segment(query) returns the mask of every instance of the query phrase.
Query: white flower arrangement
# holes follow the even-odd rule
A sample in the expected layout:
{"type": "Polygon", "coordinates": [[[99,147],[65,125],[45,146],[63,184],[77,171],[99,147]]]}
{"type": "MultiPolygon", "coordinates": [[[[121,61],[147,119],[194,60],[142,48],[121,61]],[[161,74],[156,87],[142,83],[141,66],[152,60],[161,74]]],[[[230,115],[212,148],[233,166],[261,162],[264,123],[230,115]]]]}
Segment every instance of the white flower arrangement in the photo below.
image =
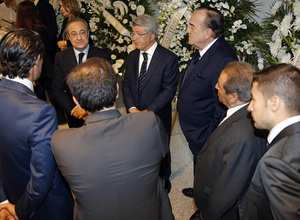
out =
{"type": "Polygon", "coordinates": [[[176,30],[169,48],[171,50],[178,56],[179,60],[180,71],[184,70],[193,52],[193,48],[188,43],[186,31],[191,14],[196,8],[203,7],[210,7],[215,8],[223,14],[225,30],[224,37],[231,45],[235,49],[240,60],[247,61],[256,65],[258,61],[257,55],[254,49],[252,38],[254,33],[260,29],[260,26],[253,20],[249,18],[255,14],[255,1],[247,0],[229,0],[225,2],[222,0],[172,0],[168,2],[161,3],[160,8],[160,14],[158,18],[159,26],[159,39],[162,40],[164,36],[167,26],[171,19],[172,15],[181,9],[186,7],[186,10],[181,20],[178,22],[176,30]]]}
{"type": "MultiPolygon", "coordinates": [[[[153,13],[148,0],[78,0],[79,5],[82,13],[89,21],[90,29],[90,35],[95,45],[101,48],[110,50],[111,54],[113,68],[118,75],[122,77],[125,71],[128,53],[135,49],[130,36],[132,20],[138,16],[138,15],[146,13],[152,15],[153,13]]],[[[53,6],[57,16],[57,22],[59,26],[59,32],[61,27],[63,18],[60,12],[59,0],[51,0],[49,1],[53,6]]]]}
{"type": "Polygon", "coordinates": [[[267,33],[263,37],[259,39],[262,42],[267,45],[265,46],[261,45],[262,53],[264,60],[264,66],[261,66],[261,68],[270,66],[275,64],[282,63],[288,63],[292,64],[294,62],[294,58],[300,45],[299,39],[300,39],[300,0],[283,0],[274,2],[270,10],[271,13],[269,18],[265,22],[264,32],[267,33]]]}

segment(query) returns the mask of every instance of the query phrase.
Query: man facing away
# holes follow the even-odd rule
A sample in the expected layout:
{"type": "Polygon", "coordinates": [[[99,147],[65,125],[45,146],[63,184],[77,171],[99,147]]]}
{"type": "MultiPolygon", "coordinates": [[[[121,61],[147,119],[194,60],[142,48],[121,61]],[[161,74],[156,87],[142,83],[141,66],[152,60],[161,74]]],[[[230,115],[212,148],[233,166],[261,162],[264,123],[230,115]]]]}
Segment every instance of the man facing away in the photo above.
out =
{"type": "Polygon", "coordinates": [[[68,77],[67,81],[77,106],[86,110],[88,114],[84,125],[79,128],[66,129],[57,131],[53,136],[51,143],[56,161],[61,172],[69,184],[75,197],[75,219],[91,220],[98,219],[109,220],[113,219],[134,220],[164,220],[174,219],[168,195],[163,188],[163,183],[159,176],[160,161],[168,153],[168,139],[161,121],[152,111],[138,114],[128,114],[123,117],[116,108],[117,86],[116,75],[109,62],[100,58],[92,58],[74,69],[68,77]]]}
{"type": "Polygon", "coordinates": [[[240,216],[242,220],[246,219],[251,220],[284,220],[293,220],[300,219],[300,152],[300,70],[289,64],[279,64],[266,69],[254,75],[255,76],[251,92],[252,94],[252,100],[248,108],[252,115],[255,127],[262,129],[266,129],[270,131],[267,139],[269,144],[268,150],[260,160],[257,166],[254,174],[245,200],[240,202],[240,216]]]}
{"type": "Polygon", "coordinates": [[[58,104],[62,106],[66,114],[69,127],[79,127],[83,125],[84,121],[83,119],[86,117],[86,111],[78,108],[73,101],[72,96],[67,85],[65,80],[68,75],[74,67],[85,61],[88,58],[95,57],[99,57],[110,61],[110,53],[106,50],[95,47],[93,45],[89,45],[89,32],[88,25],[84,19],[78,18],[77,17],[70,20],[67,26],[66,30],[72,46],[63,51],[58,52],[56,55],[54,64],[53,87],[53,95],[58,104]]]}
{"type": "Polygon", "coordinates": [[[41,38],[37,33],[24,29],[20,29],[8,33],[2,40],[0,46],[0,53],[1,71],[4,77],[0,83],[0,125],[0,202],[10,202],[0,206],[0,213],[5,212],[7,209],[12,215],[21,220],[33,219],[40,220],[71,220],[73,216],[73,199],[70,191],[58,170],[51,149],[50,142],[52,135],[57,128],[57,123],[55,110],[52,106],[36,97],[33,91],[33,81],[39,78],[43,61],[43,54],[44,48],[41,38]]]}
{"type": "MultiPolygon", "coordinates": [[[[218,10],[210,8],[200,8],[193,13],[186,31],[189,35],[189,44],[193,46],[197,49],[193,57],[183,75],[179,87],[178,101],[177,108],[181,127],[193,155],[194,165],[194,169],[197,161],[197,156],[205,142],[214,129],[219,118],[226,108],[219,102],[217,93],[215,89],[215,85],[221,72],[227,63],[237,60],[236,55],[228,43],[224,40],[223,35],[224,30],[223,23],[223,16],[218,10]]],[[[193,197],[193,188],[187,188],[183,190],[183,194],[189,197],[193,197]]]]}
{"type": "Polygon", "coordinates": [[[202,219],[207,220],[238,220],[238,200],[245,192],[249,184],[255,169],[257,163],[265,151],[265,138],[254,128],[251,116],[247,109],[251,96],[251,88],[254,70],[254,67],[246,62],[229,62],[221,73],[216,86],[218,93],[219,101],[228,108],[226,116],[220,123],[207,140],[203,147],[198,155],[195,173],[194,186],[194,198],[198,211],[189,219],[194,220],[202,219]]]}
{"type": "MultiPolygon", "coordinates": [[[[125,105],[128,112],[132,113],[150,111],[152,111],[162,120],[170,142],[172,115],[172,108],[171,103],[176,92],[179,76],[178,59],[175,54],[157,43],[158,32],[157,25],[151,15],[143,14],[134,19],[132,25],[132,39],[137,49],[133,51],[128,55],[126,72],[122,84],[122,89],[125,105]]],[[[170,153],[168,153],[161,163],[160,175],[164,180],[164,185],[167,192],[170,192],[171,186],[169,179],[171,174],[171,160],[170,153]]]]}

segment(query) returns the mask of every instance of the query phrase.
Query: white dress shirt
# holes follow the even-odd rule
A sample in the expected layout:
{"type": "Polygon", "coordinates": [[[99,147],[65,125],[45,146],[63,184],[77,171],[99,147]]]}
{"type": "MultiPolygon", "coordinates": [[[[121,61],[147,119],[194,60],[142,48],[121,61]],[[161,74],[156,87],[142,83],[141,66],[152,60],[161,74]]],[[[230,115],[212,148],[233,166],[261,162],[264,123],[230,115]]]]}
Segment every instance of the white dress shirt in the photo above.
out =
{"type": "Polygon", "coordinates": [[[287,127],[292,124],[296,123],[300,121],[300,115],[296,115],[298,116],[294,116],[283,121],[274,126],[271,130],[269,134],[267,139],[269,144],[271,144],[271,143],[280,132],[287,127]]]}

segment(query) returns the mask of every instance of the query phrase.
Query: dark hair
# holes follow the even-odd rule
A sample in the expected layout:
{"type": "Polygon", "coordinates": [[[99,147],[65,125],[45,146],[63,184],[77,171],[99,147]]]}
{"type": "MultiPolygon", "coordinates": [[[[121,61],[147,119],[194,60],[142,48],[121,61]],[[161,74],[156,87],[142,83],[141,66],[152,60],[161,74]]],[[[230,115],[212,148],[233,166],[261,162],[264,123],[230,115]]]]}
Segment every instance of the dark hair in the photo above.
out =
{"type": "Polygon", "coordinates": [[[244,102],[249,102],[251,99],[251,89],[253,77],[254,71],[255,73],[255,68],[251,65],[249,63],[238,61],[233,61],[235,62],[231,62],[226,65],[223,71],[226,75],[227,79],[223,86],[225,90],[226,94],[236,93],[238,95],[239,101],[244,102]]]}
{"type": "Polygon", "coordinates": [[[0,70],[4,76],[8,76],[10,78],[14,78],[18,76],[21,78],[27,78],[29,75],[29,70],[34,66],[39,54],[42,59],[42,55],[45,49],[41,38],[39,34],[33,31],[28,30],[24,29],[17,29],[6,34],[2,39],[0,43],[0,70]]]}
{"type": "Polygon", "coordinates": [[[68,75],[67,79],[67,83],[69,87],[71,92],[75,97],[81,106],[83,108],[91,113],[102,110],[104,107],[108,108],[113,106],[116,100],[117,92],[117,86],[116,75],[109,61],[96,57],[94,57],[89,59],[85,62],[81,64],[77,67],[68,75]]]}
{"type": "Polygon", "coordinates": [[[16,25],[17,28],[26,28],[32,30],[33,30],[34,27],[42,27],[46,29],[46,26],[40,21],[39,16],[36,10],[34,3],[29,1],[24,1],[20,3],[19,3],[17,12],[16,25]]]}
{"type": "Polygon", "coordinates": [[[275,95],[279,96],[283,101],[288,111],[293,114],[299,114],[300,112],[300,70],[294,66],[290,64],[280,64],[273,66],[254,74],[254,81],[252,81],[257,83],[257,87],[264,97],[266,101],[270,98],[275,95]]]}
{"type": "Polygon", "coordinates": [[[158,38],[158,31],[157,24],[151,16],[147,14],[143,14],[135,18],[132,22],[132,27],[137,26],[144,27],[147,33],[150,34],[155,34],[155,40],[159,39],[158,38]]]}
{"type": "Polygon", "coordinates": [[[64,8],[68,8],[70,9],[70,13],[75,17],[78,17],[80,14],[80,8],[78,4],[77,0],[61,0],[62,3],[64,8]]]}
{"type": "Polygon", "coordinates": [[[204,7],[196,10],[196,11],[203,10],[206,12],[206,16],[205,25],[206,27],[212,29],[213,33],[213,38],[215,39],[223,36],[224,32],[223,16],[221,12],[216,9],[208,7],[204,7]]]}

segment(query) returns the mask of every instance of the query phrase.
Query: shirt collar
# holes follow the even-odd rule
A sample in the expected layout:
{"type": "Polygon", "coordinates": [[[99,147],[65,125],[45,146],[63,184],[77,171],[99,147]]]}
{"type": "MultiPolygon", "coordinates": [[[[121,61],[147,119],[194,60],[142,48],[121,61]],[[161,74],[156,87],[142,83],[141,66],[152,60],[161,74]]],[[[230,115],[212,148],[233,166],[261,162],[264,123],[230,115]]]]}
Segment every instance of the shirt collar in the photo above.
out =
{"type": "Polygon", "coordinates": [[[202,57],[211,46],[216,42],[218,38],[215,39],[210,43],[202,50],[200,51],[199,49],[200,56],[202,57]]]}
{"type": "Polygon", "coordinates": [[[78,57],[79,53],[85,53],[83,54],[87,55],[89,50],[89,45],[88,45],[85,50],[81,51],[78,50],[73,47],[73,48],[75,55],[76,59],[78,57]]]}
{"type": "Polygon", "coordinates": [[[38,4],[39,0],[35,0],[34,3],[36,6],[38,4]]]}
{"type": "Polygon", "coordinates": [[[273,141],[276,136],[284,129],[290,125],[296,123],[300,121],[300,115],[296,115],[298,116],[294,116],[287,119],[279,123],[272,128],[269,134],[267,139],[269,144],[273,141]]]}
{"type": "Polygon", "coordinates": [[[155,40],[155,43],[146,51],[141,51],[140,54],[143,54],[141,53],[146,52],[148,55],[153,56],[155,50],[158,44],[155,40]]]}
{"type": "Polygon", "coordinates": [[[21,84],[22,84],[27,87],[32,91],[34,92],[34,89],[33,84],[29,79],[25,78],[22,79],[18,76],[14,78],[13,79],[8,77],[7,75],[6,77],[4,78],[12,81],[17,82],[21,84]]]}

